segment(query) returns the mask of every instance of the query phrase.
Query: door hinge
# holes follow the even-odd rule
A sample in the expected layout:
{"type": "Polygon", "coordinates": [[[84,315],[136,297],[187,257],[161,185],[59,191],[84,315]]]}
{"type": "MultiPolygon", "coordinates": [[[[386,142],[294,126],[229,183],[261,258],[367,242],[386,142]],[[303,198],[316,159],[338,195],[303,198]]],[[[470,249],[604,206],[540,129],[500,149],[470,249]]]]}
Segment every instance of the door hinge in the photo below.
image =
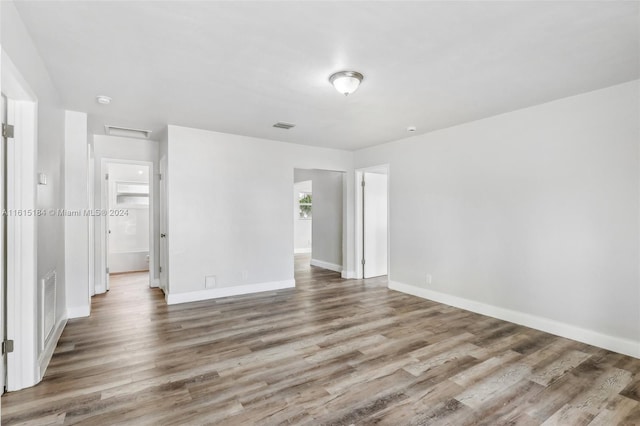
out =
{"type": "Polygon", "coordinates": [[[162,180],[163,177],[161,173],[159,175],[158,173],[159,180],[162,180]]]}
{"type": "Polygon", "coordinates": [[[362,265],[365,265],[365,259],[362,259],[361,262],[362,265]]]}
{"type": "Polygon", "coordinates": [[[12,125],[7,124],[3,123],[2,126],[2,136],[5,138],[14,138],[14,126],[12,125]]]}
{"type": "Polygon", "coordinates": [[[162,268],[161,265],[159,268],[159,272],[162,273],[162,268]]]}
{"type": "Polygon", "coordinates": [[[105,180],[108,180],[109,179],[109,175],[107,172],[105,175],[105,180]]]}
{"type": "Polygon", "coordinates": [[[361,186],[364,187],[365,185],[365,183],[364,178],[361,182],[361,186]]]}
{"type": "Polygon", "coordinates": [[[4,355],[8,353],[12,353],[14,350],[14,341],[12,340],[6,340],[2,342],[2,355],[4,355]]]}
{"type": "Polygon", "coordinates": [[[106,274],[109,274],[109,269],[107,266],[106,270],[106,274]]]}

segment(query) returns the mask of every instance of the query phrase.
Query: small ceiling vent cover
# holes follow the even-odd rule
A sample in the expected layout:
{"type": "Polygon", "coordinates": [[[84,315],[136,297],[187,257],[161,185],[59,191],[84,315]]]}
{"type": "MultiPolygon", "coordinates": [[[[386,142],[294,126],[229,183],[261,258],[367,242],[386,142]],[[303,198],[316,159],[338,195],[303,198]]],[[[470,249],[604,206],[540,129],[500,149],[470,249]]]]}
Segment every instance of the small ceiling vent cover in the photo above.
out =
{"type": "Polygon", "coordinates": [[[295,127],[295,124],[283,122],[278,122],[274,124],[273,127],[278,128],[285,129],[287,130],[292,128],[295,127]]]}
{"type": "Polygon", "coordinates": [[[105,125],[105,134],[113,136],[129,137],[133,138],[137,138],[148,139],[152,132],[151,130],[137,129],[123,127],[110,125],[105,125]]]}

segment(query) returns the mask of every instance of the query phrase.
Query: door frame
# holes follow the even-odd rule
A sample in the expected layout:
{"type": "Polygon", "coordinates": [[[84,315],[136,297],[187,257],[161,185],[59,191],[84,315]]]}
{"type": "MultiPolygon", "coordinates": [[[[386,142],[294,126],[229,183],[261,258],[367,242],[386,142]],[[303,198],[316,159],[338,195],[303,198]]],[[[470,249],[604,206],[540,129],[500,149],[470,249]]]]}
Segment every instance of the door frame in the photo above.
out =
{"type": "MultiPolygon", "coordinates": [[[[153,162],[140,160],[132,160],[112,158],[102,158],[100,170],[101,174],[100,178],[101,184],[101,211],[108,211],[109,207],[109,196],[108,181],[104,178],[108,171],[108,164],[128,164],[144,166],[148,166],[149,192],[149,287],[158,287],[158,282],[154,281],[155,265],[156,264],[155,257],[154,208],[155,174],[153,162]]],[[[109,290],[109,274],[106,272],[108,263],[108,245],[107,247],[108,216],[100,214],[100,237],[101,257],[100,255],[101,278],[100,283],[96,282],[94,290],[95,294],[103,293],[109,290]]]]}
{"type": "MultiPolygon", "coordinates": [[[[88,267],[89,277],[89,296],[91,297],[95,295],[95,289],[96,285],[95,280],[95,228],[96,218],[93,214],[88,217],[88,255],[89,263],[88,267]]],[[[88,205],[89,211],[94,211],[95,205],[95,187],[94,182],[95,168],[95,164],[92,144],[87,144],[87,189],[88,205]]]]}
{"type": "Polygon", "coordinates": [[[363,244],[363,229],[364,221],[363,198],[363,191],[362,180],[364,173],[374,173],[385,174],[387,177],[387,276],[390,282],[391,272],[391,250],[390,227],[391,220],[390,217],[391,212],[390,205],[390,166],[388,163],[379,165],[356,169],[354,174],[355,178],[355,237],[356,263],[356,278],[363,279],[364,273],[362,262],[364,245],[363,244]]]}
{"type": "MultiPolygon", "coordinates": [[[[6,224],[6,216],[2,215],[0,222],[0,257],[3,261],[0,265],[0,341],[6,340],[6,311],[7,307],[6,300],[7,281],[5,276],[7,264],[6,247],[6,234],[8,227],[6,224]]],[[[0,143],[3,145],[0,148],[0,175],[2,182],[0,185],[0,205],[4,211],[6,207],[5,195],[6,193],[6,184],[8,175],[6,172],[6,160],[8,140],[4,135],[0,135],[0,143]]],[[[3,351],[0,357],[0,395],[4,394],[5,390],[7,374],[7,358],[3,351]]],[[[3,126],[8,123],[8,98],[2,93],[0,93],[0,120],[3,126]]]]}
{"type": "MultiPolygon", "coordinates": [[[[14,349],[12,353],[7,354],[7,390],[12,391],[35,385],[40,379],[40,369],[38,361],[36,299],[37,256],[36,245],[36,216],[34,214],[20,217],[7,216],[7,283],[6,338],[14,341],[14,349]]],[[[12,143],[8,142],[7,153],[7,209],[12,209],[17,211],[36,212],[37,121],[38,100],[31,88],[3,49],[0,60],[2,71],[0,90],[8,99],[7,112],[8,122],[13,124],[15,135],[12,143]]]]}
{"type": "Polygon", "coordinates": [[[166,296],[169,294],[169,273],[168,250],[169,246],[168,235],[168,203],[167,176],[168,160],[165,154],[159,160],[159,222],[159,257],[158,262],[159,272],[158,285],[166,296]]]}

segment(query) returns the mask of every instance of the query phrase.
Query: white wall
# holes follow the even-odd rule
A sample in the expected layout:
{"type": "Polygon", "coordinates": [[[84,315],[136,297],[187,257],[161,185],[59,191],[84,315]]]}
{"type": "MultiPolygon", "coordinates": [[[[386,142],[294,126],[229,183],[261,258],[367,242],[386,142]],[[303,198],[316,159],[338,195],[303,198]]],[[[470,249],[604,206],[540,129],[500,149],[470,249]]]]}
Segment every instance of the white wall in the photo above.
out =
{"type": "MultiPolygon", "coordinates": [[[[154,235],[159,235],[158,181],[157,177],[158,165],[159,143],[155,141],[100,135],[93,135],[95,166],[94,184],[95,204],[96,208],[106,208],[103,204],[103,181],[104,177],[101,171],[102,159],[112,159],[145,161],[153,163],[153,177],[154,183],[153,198],[154,202],[153,211],[154,235]]],[[[104,286],[103,249],[104,239],[103,228],[96,222],[95,231],[95,280],[98,293],[105,291],[104,286]]],[[[153,252],[155,259],[159,259],[159,245],[158,238],[155,238],[153,252]]],[[[154,272],[150,272],[150,279],[158,280],[158,269],[156,265],[154,272]]]]}
{"type": "Polygon", "coordinates": [[[312,241],[312,264],[318,266],[342,272],[343,220],[343,179],[344,173],[340,172],[321,170],[314,170],[313,179],[313,211],[312,234],[316,236],[312,241]]]}
{"type": "MultiPolygon", "coordinates": [[[[175,126],[168,126],[168,157],[170,174],[168,178],[170,265],[169,271],[170,289],[169,303],[207,298],[229,293],[204,290],[205,276],[214,274],[218,288],[243,286],[247,289],[266,289],[276,286],[292,286],[294,277],[293,256],[293,227],[291,222],[292,200],[291,194],[294,168],[313,168],[352,171],[353,153],[305,146],[175,126]],[[176,296],[190,291],[193,295],[176,296]]],[[[347,253],[347,262],[352,261],[354,254],[347,253]]],[[[353,185],[350,186],[348,195],[353,195],[353,185]]],[[[227,292],[239,292],[244,290],[236,288],[227,292]]],[[[353,202],[346,207],[352,213],[353,202]]]]}
{"type": "Polygon", "coordinates": [[[640,90],[638,81],[627,83],[356,152],[356,168],[390,162],[390,230],[392,286],[417,294],[499,316],[640,357],[639,212],[639,118],[640,90]],[[434,277],[431,285],[426,284],[427,273],[434,277]]]}
{"type": "MultiPolygon", "coordinates": [[[[89,316],[90,310],[88,234],[89,230],[88,216],[84,215],[75,216],[72,215],[65,217],[65,243],[66,303],[70,318],[89,316]]],[[[65,121],[66,136],[65,141],[65,208],[72,212],[80,212],[89,208],[88,195],[87,152],[88,148],[87,137],[87,113],[67,111],[65,121]]]]}
{"type": "Polygon", "coordinates": [[[299,209],[299,193],[312,193],[312,180],[306,180],[304,181],[294,183],[293,198],[293,210],[294,232],[294,253],[311,253],[312,245],[312,218],[300,218],[299,209]]]}

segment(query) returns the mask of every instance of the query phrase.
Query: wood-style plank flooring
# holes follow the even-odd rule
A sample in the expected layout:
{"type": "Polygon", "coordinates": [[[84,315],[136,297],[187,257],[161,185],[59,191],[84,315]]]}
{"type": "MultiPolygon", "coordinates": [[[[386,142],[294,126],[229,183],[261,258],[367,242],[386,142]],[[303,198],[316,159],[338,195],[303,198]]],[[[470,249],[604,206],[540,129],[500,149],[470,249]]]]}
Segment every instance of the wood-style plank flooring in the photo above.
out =
{"type": "Polygon", "coordinates": [[[146,273],[114,277],[110,293],[94,297],[91,317],[69,321],[42,383],[30,389],[9,393],[2,398],[2,424],[173,425],[508,425],[640,425],[640,360],[512,324],[386,289],[386,279],[342,280],[337,273],[308,266],[308,256],[296,257],[296,289],[170,306],[165,305],[161,290],[147,288],[146,273]]]}

